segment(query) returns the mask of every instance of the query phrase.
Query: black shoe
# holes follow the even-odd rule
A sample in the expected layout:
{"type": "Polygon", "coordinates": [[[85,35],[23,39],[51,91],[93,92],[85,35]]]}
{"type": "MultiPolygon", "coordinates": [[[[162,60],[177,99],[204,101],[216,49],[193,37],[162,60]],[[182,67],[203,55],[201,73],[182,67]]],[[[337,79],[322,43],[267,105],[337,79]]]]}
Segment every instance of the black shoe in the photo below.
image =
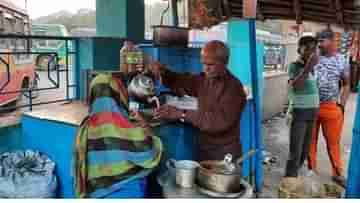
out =
{"type": "Polygon", "coordinates": [[[333,175],[332,180],[339,185],[344,188],[346,188],[346,179],[342,176],[334,176],[333,175]]]}

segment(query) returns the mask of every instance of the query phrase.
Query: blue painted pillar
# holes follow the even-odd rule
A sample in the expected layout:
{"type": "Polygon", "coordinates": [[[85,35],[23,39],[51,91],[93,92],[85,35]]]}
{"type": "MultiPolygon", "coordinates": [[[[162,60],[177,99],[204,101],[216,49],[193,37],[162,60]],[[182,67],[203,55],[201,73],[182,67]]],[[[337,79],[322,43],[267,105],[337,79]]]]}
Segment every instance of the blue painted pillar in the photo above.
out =
{"type": "Polygon", "coordinates": [[[145,11],[144,0],[96,0],[96,16],[97,36],[106,37],[113,37],[128,38],[137,41],[144,41],[145,21],[145,11]]]}
{"type": "Polygon", "coordinates": [[[257,152],[253,159],[242,163],[245,171],[244,176],[250,175],[250,173],[254,173],[255,177],[255,188],[256,192],[260,192],[263,184],[262,157],[262,152],[263,146],[262,146],[261,123],[261,94],[262,74],[262,67],[257,67],[260,65],[258,55],[256,40],[256,24],[255,20],[247,20],[231,19],[228,23],[228,31],[227,42],[231,51],[229,69],[243,84],[252,96],[248,101],[247,108],[244,110],[241,122],[241,140],[243,147],[243,154],[247,153],[250,150],[255,149],[257,152]]]}
{"type": "Polygon", "coordinates": [[[348,181],[346,191],[346,198],[360,198],[360,158],[359,160],[360,154],[360,147],[359,149],[360,141],[360,95],[358,96],[357,109],[356,116],[354,125],[352,143],[350,160],[348,172],[348,181]]]}

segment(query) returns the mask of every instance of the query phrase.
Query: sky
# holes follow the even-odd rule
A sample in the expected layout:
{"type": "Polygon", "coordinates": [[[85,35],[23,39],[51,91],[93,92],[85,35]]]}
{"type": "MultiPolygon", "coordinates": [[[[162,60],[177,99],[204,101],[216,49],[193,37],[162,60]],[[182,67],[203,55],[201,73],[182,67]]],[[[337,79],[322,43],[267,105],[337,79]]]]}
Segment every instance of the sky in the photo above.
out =
{"type": "MultiPolygon", "coordinates": [[[[46,16],[53,13],[63,10],[67,10],[71,12],[76,12],[78,9],[85,8],[95,9],[96,5],[96,0],[27,0],[27,8],[30,18],[34,19],[42,16],[46,16]]],[[[26,0],[10,0],[22,8],[25,8],[25,2],[26,0]]],[[[161,0],[145,0],[146,3],[153,3],[163,1],[161,0]]]]}

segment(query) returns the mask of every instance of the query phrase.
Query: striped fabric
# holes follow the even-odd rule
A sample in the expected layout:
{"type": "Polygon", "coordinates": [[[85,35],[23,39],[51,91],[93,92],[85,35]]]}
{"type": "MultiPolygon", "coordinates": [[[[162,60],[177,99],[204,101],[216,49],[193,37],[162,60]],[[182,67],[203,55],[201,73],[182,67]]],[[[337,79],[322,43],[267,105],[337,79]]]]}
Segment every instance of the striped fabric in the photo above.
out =
{"type": "Polygon", "coordinates": [[[334,56],[329,57],[325,56],[321,56],[319,64],[315,68],[316,77],[318,82],[319,90],[320,102],[338,102],[341,92],[340,88],[339,83],[344,76],[348,76],[349,72],[349,66],[346,62],[345,58],[341,54],[337,54],[334,56]]]}
{"type": "MultiPolygon", "coordinates": [[[[74,171],[75,181],[74,185],[77,198],[101,198],[121,189],[125,185],[133,180],[144,177],[150,173],[152,169],[158,165],[162,154],[162,145],[160,139],[154,136],[146,135],[144,129],[135,127],[128,120],[126,108],[118,105],[114,98],[103,96],[95,99],[91,106],[91,111],[89,116],[79,128],[76,138],[76,143],[74,157],[74,171]]],[[[123,84],[117,81],[115,82],[106,75],[101,75],[94,79],[91,87],[104,84],[113,85],[112,89],[119,93],[124,107],[127,103],[127,96],[120,91],[127,89],[118,87],[123,84]]],[[[91,88],[93,90],[98,88],[91,88]]]]}

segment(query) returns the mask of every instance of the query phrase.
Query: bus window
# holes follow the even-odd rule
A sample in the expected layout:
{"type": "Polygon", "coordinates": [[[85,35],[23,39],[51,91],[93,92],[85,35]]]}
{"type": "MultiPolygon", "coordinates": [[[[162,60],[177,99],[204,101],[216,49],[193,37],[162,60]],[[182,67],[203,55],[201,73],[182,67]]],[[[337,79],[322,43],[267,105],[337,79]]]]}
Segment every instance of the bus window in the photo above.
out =
{"type": "Polygon", "coordinates": [[[15,32],[19,34],[23,34],[24,32],[24,25],[22,20],[18,18],[15,18],[14,22],[15,26],[15,32]]]}
{"type": "Polygon", "coordinates": [[[48,40],[47,46],[52,47],[58,47],[60,45],[61,41],[57,40],[48,40]]]}

